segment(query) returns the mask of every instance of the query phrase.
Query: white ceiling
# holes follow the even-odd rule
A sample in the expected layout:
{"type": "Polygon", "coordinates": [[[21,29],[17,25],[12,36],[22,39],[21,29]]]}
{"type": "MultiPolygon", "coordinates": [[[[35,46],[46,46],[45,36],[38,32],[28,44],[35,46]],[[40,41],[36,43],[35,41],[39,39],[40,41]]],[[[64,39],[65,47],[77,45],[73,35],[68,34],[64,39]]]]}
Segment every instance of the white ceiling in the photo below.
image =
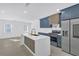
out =
{"type": "Polygon", "coordinates": [[[22,3],[0,3],[0,19],[14,20],[21,21],[30,21],[38,19],[51,15],[55,13],[57,13],[57,9],[62,9],[70,6],[75,4],[77,3],[30,3],[27,7],[26,4],[22,3]]]}
{"type": "Polygon", "coordinates": [[[57,13],[57,9],[61,9],[59,10],[66,8],[75,4],[77,3],[36,3],[38,4],[34,3],[36,4],[30,4],[28,8],[27,6],[28,13],[29,11],[32,16],[33,14],[33,17],[37,18],[41,18],[51,15],[55,13],[57,13]]]}

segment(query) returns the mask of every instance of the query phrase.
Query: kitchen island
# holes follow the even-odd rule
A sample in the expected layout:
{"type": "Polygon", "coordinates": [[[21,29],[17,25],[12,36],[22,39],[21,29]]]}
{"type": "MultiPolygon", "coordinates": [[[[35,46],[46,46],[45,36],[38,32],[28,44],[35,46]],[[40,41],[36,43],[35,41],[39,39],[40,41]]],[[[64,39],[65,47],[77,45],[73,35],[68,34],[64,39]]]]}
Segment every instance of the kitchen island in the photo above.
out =
{"type": "Polygon", "coordinates": [[[33,55],[38,56],[49,56],[50,54],[50,37],[42,35],[35,36],[30,34],[22,34],[21,44],[25,46],[33,55]]]}

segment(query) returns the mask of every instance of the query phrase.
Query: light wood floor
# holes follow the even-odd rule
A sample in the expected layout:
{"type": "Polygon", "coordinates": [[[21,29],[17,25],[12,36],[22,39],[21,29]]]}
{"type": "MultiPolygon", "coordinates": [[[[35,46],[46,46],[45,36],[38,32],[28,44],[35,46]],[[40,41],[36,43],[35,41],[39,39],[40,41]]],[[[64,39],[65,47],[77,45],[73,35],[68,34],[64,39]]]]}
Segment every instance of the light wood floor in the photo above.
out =
{"type": "MultiPolygon", "coordinates": [[[[32,54],[22,45],[20,45],[20,40],[18,39],[0,39],[0,56],[32,56],[32,54]]],[[[51,47],[51,56],[71,56],[71,55],[62,51],[62,49],[52,46],[51,47]]]]}
{"type": "Polygon", "coordinates": [[[1,39],[0,42],[0,56],[32,56],[32,55],[25,47],[20,45],[20,41],[17,39],[1,39]]]}
{"type": "Polygon", "coordinates": [[[60,48],[53,46],[51,46],[51,56],[72,56],[72,55],[65,52],[60,48]]]}

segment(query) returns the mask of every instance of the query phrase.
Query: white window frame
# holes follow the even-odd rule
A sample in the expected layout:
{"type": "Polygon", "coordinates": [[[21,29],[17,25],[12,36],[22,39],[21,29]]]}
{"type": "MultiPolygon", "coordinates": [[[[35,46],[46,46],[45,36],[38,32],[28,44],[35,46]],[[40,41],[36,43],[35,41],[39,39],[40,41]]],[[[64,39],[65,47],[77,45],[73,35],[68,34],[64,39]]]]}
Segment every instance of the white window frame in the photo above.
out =
{"type": "Polygon", "coordinates": [[[6,23],[8,24],[4,24],[4,31],[5,33],[11,33],[12,31],[12,25],[13,24],[6,23]],[[10,32],[7,32],[7,28],[6,30],[7,27],[5,27],[9,25],[10,27],[11,32],[10,30],[10,32]]]}
{"type": "Polygon", "coordinates": [[[26,25],[24,25],[24,32],[28,32],[28,26],[26,25]]]}

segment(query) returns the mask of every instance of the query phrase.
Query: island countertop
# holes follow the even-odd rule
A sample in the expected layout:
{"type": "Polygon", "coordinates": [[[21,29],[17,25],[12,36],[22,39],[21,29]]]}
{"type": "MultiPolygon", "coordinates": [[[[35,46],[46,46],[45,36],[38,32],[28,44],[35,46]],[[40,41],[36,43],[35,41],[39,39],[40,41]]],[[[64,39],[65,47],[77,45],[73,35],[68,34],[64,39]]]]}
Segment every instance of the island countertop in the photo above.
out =
{"type": "Polygon", "coordinates": [[[46,56],[50,55],[50,37],[48,36],[41,35],[35,36],[28,33],[24,33],[26,34],[22,34],[21,39],[22,37],[21,42],[21,44],[25,46],[29,51],[30,52],[35,56],[46,56]]]}
{"type": "Polygon", "coordinates": [[[27,33],[22,35],[26,36],[27,36],[27,37],[32,39],[33,40],[37,40],[42,39],[48,37],[48,36],[41,35],[35,36],[28,33],[27,35],[27,33]]]}

